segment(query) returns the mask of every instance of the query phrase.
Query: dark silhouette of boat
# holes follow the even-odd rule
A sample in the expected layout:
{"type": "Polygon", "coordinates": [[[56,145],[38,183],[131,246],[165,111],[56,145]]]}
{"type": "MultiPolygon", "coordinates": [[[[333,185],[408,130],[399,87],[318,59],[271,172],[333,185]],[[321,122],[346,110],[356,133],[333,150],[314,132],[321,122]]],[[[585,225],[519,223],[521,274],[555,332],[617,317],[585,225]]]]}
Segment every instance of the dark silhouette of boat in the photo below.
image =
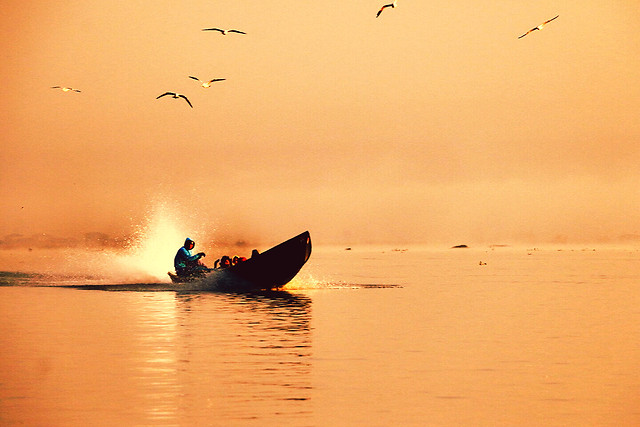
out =
{"type": "Polygon", "coordinates": [[[312,246],[309,232],[306,231],[261,253],[254,251],[251,257],[234,265],[224,268],[216,268],[197,275],[179,276],[172,272],[168,273],[173,283],[182,285],[188,288],[199,288],[234,291],[271,290],[281,288],[293,279],[310,257],[312,246]]]}

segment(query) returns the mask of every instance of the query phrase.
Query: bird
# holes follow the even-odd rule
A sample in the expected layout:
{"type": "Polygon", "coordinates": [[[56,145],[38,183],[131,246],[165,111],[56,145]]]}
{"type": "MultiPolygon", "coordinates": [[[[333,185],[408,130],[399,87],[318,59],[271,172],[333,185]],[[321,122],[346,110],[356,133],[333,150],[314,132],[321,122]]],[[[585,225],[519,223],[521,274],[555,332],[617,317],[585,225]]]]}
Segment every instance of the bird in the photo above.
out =
{"type": "Polygon", "coordinates": [[[229,29],[211,28],[206,28],[201,31],[217,31],[221,33],[222,35],[226,35],[227,33],[231,33],[246,34],[246,32],[234,29],[229,29]]]}
{"type": "Polygon", "coordinates": [[[206,82],[207,81],[202,81],[198,78],[193,76],[189,76],[189,78],[193,79],[201,83],[201,86],[204,88],[208,88],[212,86],[210,85],[214,82],[226,80],[226,79],[219,78],[217,79],[211,79],[210,81],[206,82]]]}
{"type": "Polygon", "coordinates": [[[193,108],[193,106],[189,100],[185,95],[176,93],[174,92],[166,92],[155,98],[158,99],[166,95],[170,95],[175,99],[182,98],[188,103],[191,108],[193,108]]]}
{"type": "Polygon", "coordinates": [[[382,6],[379,10],[376,15],[376,18],[379,17],[383,10],[388,7],[395,8],[397,3],[397,0],[394,0],[393,3],[387,4],[382,6]]]}
{"type": "Polygon", "coordinates": [[[80,90],[68,87],[54,86],[50,87],[53,89],[60,89],[65,92],[73,91],[74,92],[81,92],[80,90]]]}
{"type": "Polygon", "coordinates": [[[532,32],[536,30],[541,30],[543,29],[545,25],[559,17],[559,15],[556,15],[556,16],[531,29],[517,38],[522,38],[532,32]]]}

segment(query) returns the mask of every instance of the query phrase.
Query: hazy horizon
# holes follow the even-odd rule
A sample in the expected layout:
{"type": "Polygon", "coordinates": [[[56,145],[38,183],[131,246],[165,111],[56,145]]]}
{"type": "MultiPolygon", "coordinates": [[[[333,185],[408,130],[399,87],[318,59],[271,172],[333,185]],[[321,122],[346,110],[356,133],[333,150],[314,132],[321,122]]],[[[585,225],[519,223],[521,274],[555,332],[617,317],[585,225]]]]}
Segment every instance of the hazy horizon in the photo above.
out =
{"type": "Polygon", "coordinates": [[[640,59],[637,54],[639,9],[632,1],[541,1],[534,4],[477,3],[466,0],[431,5],[402,2],[375,19],[380,1],[302,3],[279,0],[260,5],[245,0],[223,1],[155,2],[154,7],[130,2],[71,1],[61,5],[40,1],[26,3],[9,0],[0,5],[7,24],[1,29],[3,93],[1,104],[3,148],[0,152],[0,235],[45,233],[62,237],[101,232],[114,237],[131,235],[151,221],[159,205],[182,233],[212,240],[276,242],[308,229],[317,244],[394,243],[486,244],[638,241],[640,237],[640,121],[640,59]],[[187,76],[226,79],[205,90],[187,76]],[[193,109],[182,100],[156,97],[169,90],[188,95],[193,109]],[[202,28],[218,27],[244,30],[247,35],[203,32],[202,28]],[[517,36],[557,14],[560,18],[521,39],[517,36]],[[82,92],[64,92],[51,86],[70,86],[82,92]]]}

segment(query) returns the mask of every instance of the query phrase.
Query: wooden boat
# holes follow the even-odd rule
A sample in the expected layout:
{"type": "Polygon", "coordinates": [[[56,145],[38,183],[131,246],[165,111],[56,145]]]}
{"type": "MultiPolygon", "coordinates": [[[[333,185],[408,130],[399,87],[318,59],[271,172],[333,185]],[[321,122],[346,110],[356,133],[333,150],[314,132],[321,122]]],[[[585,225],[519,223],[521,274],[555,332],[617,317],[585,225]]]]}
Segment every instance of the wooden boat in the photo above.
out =
{"type": "Polygon", "coordinates": [[[256,253],[246,260],[226,268],[217,268],[199,275],[191,276],[178,276],[172,272],[168,273],[173,283],[180,284],[187,289],[211,289],[233,291],[271,290],[280,288],[292,280],[310,257],[312,247],[309,231],[304,232],[261,253],[256,253]]]}

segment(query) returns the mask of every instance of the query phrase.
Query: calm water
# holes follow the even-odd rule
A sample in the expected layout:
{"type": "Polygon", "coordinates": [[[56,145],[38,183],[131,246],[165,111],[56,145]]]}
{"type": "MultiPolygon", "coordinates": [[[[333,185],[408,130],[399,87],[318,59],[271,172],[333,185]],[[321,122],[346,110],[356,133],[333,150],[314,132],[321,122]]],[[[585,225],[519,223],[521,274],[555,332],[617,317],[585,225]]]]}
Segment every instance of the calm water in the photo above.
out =
{"type": "Polygon", "coordinates": [[[285,292],[261,295],[237,295],[220,293],[112,292],[58,288],[51,285],[103,281],[101,277],[31,276],[0,274],[0,303],[0,425],[56,426],[119,425],[391,426],[640,426],[640,253],[637,249],[531,250],[509,248],[445,250],[336,249],[316,248],[307,266],[285,292]]]}

